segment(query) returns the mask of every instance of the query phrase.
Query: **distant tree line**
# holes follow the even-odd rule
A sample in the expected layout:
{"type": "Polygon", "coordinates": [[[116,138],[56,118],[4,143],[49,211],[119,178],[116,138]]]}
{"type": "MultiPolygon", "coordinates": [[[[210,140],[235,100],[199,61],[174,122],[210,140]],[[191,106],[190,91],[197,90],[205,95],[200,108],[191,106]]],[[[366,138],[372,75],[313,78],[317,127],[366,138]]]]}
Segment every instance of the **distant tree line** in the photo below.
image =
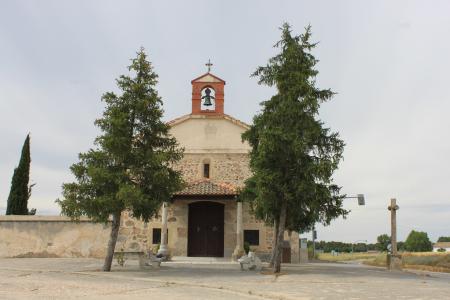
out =
{"type": "MultiPolygon", "coordinates": [[[[328,242],[324,241],[316,241],[315,246],[315,250],[321,250],[326,253],[334,251],[341,252],[356,252],[379,251],[383,252],[388,251],[390,243],[390,236],[386,234],[383,234],[377,237],[377,243],[348,243],[332,241],[328,242]]],[[[419,252],[423,252],[432,251],[433,247],[431,242],[426,232],[423,232],[412,230],[405,241],[401,241],[397,242],[397,247],[398,251],[419,252]]],[[[450,242],[450,237],[440,237],[437,242],[450,242]]],[[[308,240],[308,248],[313,248],[313,242],[308,240]]]]}
{"type": "MultiPolygon", "coordinates": [[[[356,252],[364,252],[378,250],[376,247],[377,244],[355,243],[348,243],[332,241],[328,242],[326,241],[316,241],[315,246],[316,250],[323,250],[323,252],[328,253],[333,251],[350,253],[352,250],[352,244],[353,246],[353,251],[356,252]]],[[[312,241],[308,241],[308,248],[312,248],[313,247],[313,243],[312,241]]]]}
{"type": "Polygon", "coordinates": [[[437,242],[450,242],[450,236],[446,237],[444,236],[442,236],[438,238],[437,242]]]}

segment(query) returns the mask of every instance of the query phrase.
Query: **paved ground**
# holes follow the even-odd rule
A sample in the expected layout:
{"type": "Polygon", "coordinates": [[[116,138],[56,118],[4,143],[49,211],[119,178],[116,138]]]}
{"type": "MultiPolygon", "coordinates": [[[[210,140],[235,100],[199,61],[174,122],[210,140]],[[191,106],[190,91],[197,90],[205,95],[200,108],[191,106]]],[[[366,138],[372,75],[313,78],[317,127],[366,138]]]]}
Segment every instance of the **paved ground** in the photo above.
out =
{"type": "Polygon", "coordinates": [[[431,273],[389,272],[382,269],[355,264],[314,263],[302,265],[283,265],[284,275],[277,277],[254,272],[240,271],[237,265],[226,262],[216,262],[212,263],[197,261],[193,263],[182,262],[167,263],[159,269],[139,270],[137,261],[127,261],[125,267],[115,266],[110,273],[100,272],[102,261],[93,259],[58,259],[22,258],[20,259],[0,259],[0,299],[157,299],[307,299],[450,299],[450,274],[431,273]]]}

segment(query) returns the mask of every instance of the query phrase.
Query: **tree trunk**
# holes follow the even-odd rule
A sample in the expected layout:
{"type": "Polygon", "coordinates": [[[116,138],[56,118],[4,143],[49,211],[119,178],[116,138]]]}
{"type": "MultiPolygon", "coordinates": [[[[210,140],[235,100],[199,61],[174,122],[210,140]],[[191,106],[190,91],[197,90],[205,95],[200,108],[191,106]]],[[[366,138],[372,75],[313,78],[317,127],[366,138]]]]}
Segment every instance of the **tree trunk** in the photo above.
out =
{"type": "Polygon", "coordinates": [[[274,264],[275,260],[276,251],[278,242],[278,235],[279,221],[276,217],[274,221],[273,234],[272,249],[272,253],[269,265],[269,268],[272,268],[274,264]]]}
{"type": "Polygon", "coordinates": [[[115,248],[119,231],[120,225],[121,214],[120,212],[112,215],[112,224],[109,242],[108,243],[107,255],[106,255],[104,263],[103,270],[109,272],[111,269],[112,262],[115,248]]]}
{"type": "Polygon", "coordinates": [[[282,201],[282,202],[279,220],[277,238],[277,245],[274,259],[273,272],[276,273],[280,273],[281,269],[281,264],[282,250],[284,238],[284,234],[286,221],[287,208],[287,204],[285,200],[282,201]]]}

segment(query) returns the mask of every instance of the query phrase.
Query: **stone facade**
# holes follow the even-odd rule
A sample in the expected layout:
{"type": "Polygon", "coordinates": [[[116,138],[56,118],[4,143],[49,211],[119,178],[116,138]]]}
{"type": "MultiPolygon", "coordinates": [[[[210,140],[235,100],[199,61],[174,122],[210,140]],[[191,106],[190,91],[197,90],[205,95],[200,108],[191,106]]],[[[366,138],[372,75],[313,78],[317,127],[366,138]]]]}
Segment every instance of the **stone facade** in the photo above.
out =
{"type": "MultiPolygon", "coordinates": [[[[248,154],[251,148],[247,143],[242,141],[241,134],[248,129],[248,125],[224,113],[224,90],[225,82],[212,74],[208,73],[197,78],[192,81],[192,113],[181,117],[169,122],[171,133],[185,150],[184,158],[174,168],[181,171],[185,180],[188,184],[205,178],[204,165],[208,164],[209,172],[208,179],[217,183],[230,185],[238,188],[243,187],[245,180],[251,176],[248,154]],[[212,110],[203,110],[201,106],[202,99],[201,94],[204,88],[214,89],[216,104],[212,110]]],[[[196,201],[218,202],[224,204],[224,257],[231,257],[237,245],[237,205],[235,199],[222,199],[215,197],[208,198],[208,195],[199,195],[198,199],[191,197],[185,199],[178,197],[169,205],[167,218],[168,238],[167,248],[172,256],[184,256],[188,255],[189,213],[189,204],[196,201]]],[[[158,230],[163,227],[161,217],[155,218],[147,225],[139,221],[131,220],[126,213],[123,219],[118,246],[133,250],[146,250],[154,248],[153,228],[158,230]]],[[[259,230],[259,245],[250,247],[258,254],[267,257],[271,253],[274,236],[273,229],[255,218],[251,213],[248,206],[244,204],[242,218],[242,230],[259,230]]],[[[285,239],[291,247],[291,262],[298,262],[299,256],[299,237],[297,233],[285,233],[285,239]]]]}
{"type": "MultiPolygon", "coordinates": [[[[206,180],[207,184],[202,186],[200,194],[186,194],[175,197],[165,210],[168,219],[162,220],[163,211],[148,223],[132,218],[128,212],[123,213],[115,251],[144,251],[153,250],[166,236],[162,229],[167,224],[168,239],[166,244],[162,242],[164,250],[174,256],[188,256],[189,216],[190,204],[197,201],[216,202],[223,204],[223,224],[221,222],[222,205],[218,214],[211,218],[219,228],[223,227],[223,235],[212,233],[211,238],[220,240],[216,249],[222,250],[221,242],[223,238],[223,257],[235,257],[241,253],[245,230],[258,230],[259,244],[250,247],[263,258],[267,258],[271,252],[274,235],[273,229],[254,217],[246,204],[242,207],[236,203],[237,190],[244,185],[244,181],[251,176],[248,154],[251,148],[247,143],[242,141],[241,135],[248,129],[248,125],[224,113],[224,81],[208,72],[192,81],[192,113],[169,122],[171,134],[185,150],[183,159],[173,167],[181,172],[188,185],[195,186],[199,180],[206,180]],[[215,91],[215,104],[213,110],[202,110],[202,91],[205,87],[215,91]],[[153,232],[158,232],[162,239],[155,239],[153,232]],[[209,189],[216,186],[215,194],[209,189]],[[208,174],[203,171],[207,164],[208,174]]],[[[105,255],[109,231],[107,227],[87,222],[81,223],[68,222],[66,218],[50,224],[47,219],[37,223],[0,223],[0,233],[12,240],[16,234],[30,252],[50,252],[58,256],[88,256],[101,257],[105,255]]],[[[296,232],[286,233],[284,239],[290,243],[292,262],[299,262],[299,236],[296,232]]],[[[24,250],[17,251],[17,243],[0,242],[0,255],[7,252],[23,254],[24,250]]],[[[208,209],[208,204],[198,211],[203,216],[203,209],[208,209]]],[[[217,228],[209,223],[207,228],[217,228]]],[[[193,233],[193,237],[198,238],[200,234],[193,233]]],[[[205,245],[213,244],[205,242],[205,245]]]]}
{"type": "Polygon", "coordinates": [[[181,162],[174,168],[181,171],[186,182],[194,181],[202,178],[203,167],[204,163],[209,163],[211,167],[210,172],[210,177],[217,181],[231,184],[241,188],[246,180],[251,174],[249,167],[249,161],[248,154],[238,153],[186,153],[181,162]]]}

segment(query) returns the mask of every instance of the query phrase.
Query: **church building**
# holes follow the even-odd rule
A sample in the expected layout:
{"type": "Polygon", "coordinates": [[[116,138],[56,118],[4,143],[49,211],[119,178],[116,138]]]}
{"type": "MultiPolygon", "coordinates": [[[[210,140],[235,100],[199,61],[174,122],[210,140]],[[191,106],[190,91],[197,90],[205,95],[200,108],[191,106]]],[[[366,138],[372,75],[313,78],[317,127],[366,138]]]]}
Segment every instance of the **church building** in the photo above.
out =
{"type": "MultiPolygon", "coordinates": [[[[249,166],[249,144],[242,141],[241,136],[250,126],[225,113],[225,81],[214,75],[208,72],[192,80],[192,109],[190,113],[170,121],[170,132],[185,150],[183,159],[174,167],[182,172],[186,185],[184,189],[175,194],[171,202],[164,204],[159,217],[146,224],[123,217],[117,248],[123,243],[129,248],[140,246],[150,248],[160,245],[159,252],[173,256],[212,257],[222,257],[235,259],[243,255],[243,244],[248,241],[251,249],[264,260],[270,256],[274,235],[273,228],[267,226],[252,215],[247,204],[237,201],[237,193],[251,173],[249,166]]],[[[283,253],[283,261],[295,263],[299,261],[299,235],[295,232],[286,232],[283,253]]]]}

